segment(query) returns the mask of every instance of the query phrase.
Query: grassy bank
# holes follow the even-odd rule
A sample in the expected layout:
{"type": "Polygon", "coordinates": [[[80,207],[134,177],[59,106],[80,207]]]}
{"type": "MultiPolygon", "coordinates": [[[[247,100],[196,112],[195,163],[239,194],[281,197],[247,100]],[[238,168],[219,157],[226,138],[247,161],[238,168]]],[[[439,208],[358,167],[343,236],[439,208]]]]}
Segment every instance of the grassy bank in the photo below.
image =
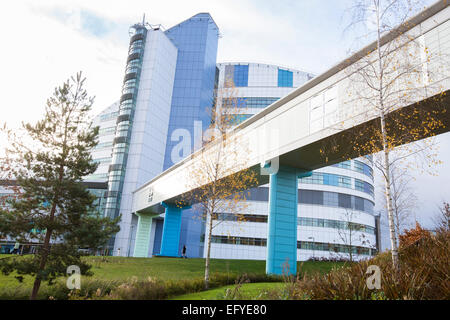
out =
{"type": "MultiPolygon", "coordinates": [[[[284,287],[284,283],[280,282],[271,282],[267,283],[264,282],[260,283],[247,283],[243,284],[239,290],[239,294],[238,298],[249,300],[256,299],[262,299],[266,298],[270,299],[271,297],[270,293],[274,290],[280,290],[284,287]]],[[[230,285],[210,290],[199,292],[182,295],[172,298],[175,300],[219,300],[227,298],[232,298],[236,296],[232,296],[237,285],[230,285]]]]}
{"type": "MultiPolygon", "coordinates": [[[[156,258],[95,257],[83,257],[92,267],[93,277],[82,277],[82,287],[95,291],[97,287],[106,292],[124,283],[145,281],[150,278],[160,281],[159,286],[164,286],[160,283],[171,288],[165,295],[172,296],[173,291],[182,293],[201,291],[205,259],[156,258]],[[181,289],[177,290],[178,285],[181,289]]],[[[215,285],[220,286],[226,284],[232,284],[239,275],[246,274],[251,275],[251,282],[276,281],[276,279],[270,279],[265,276],[265,261],[243,260],[227,260],[211,259],[211,274],[215,276],[215,285]]],[[[33,278],[25,275],[22,284],[15,278],[16,274],[6,276],[0,273],[0,299],[13,298],[19,299],[26,298],[31,290],[33,278]]],[[[326,273],[334,267],[342,266],[342,263],[326,262],[306,262],[298,264],[298,268],[301,272],[310,274],[319,273],[326,273]]],[[[64,284],[65,278],[61,277],[56,286],[50,286],[43,284],[40,297],[44,299],[57,295],[60,299],[64,294],[64,284]],[[52,293],[59,290],[63,293],[52,293]]],[[[1,255],[0,258],[7,258],[11,255],[1,255]]]]}

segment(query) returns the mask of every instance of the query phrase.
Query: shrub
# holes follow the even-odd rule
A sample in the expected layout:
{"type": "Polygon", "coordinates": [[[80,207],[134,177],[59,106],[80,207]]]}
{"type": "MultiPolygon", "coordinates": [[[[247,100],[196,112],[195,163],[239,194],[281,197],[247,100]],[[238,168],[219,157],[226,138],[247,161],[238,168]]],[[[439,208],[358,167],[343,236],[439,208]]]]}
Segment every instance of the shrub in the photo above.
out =
{"type": "MultiPolygon", "coordinates": [[[[165,281],[149,277],[145,280],[138,280],[135,278],[118,286],[116,289],[112,290],[109,296],[111,299],[136,300],[159,300],[166,299],[183,294],[199,292],[204,290],[204,279],[192,279],[180,281],[168,280],[170,281],[165,281]]],[[[237,283],[242,279],[242,276],[233,274],[212,274],[209,285],[210,289],[237,283]]],[[[282,278],[263,274],[249,274],[245,276],[245,281],[250,282],[278,282],[282,278]]]]}
{"type": "Polygon", "coordinates": [[[299,299],[450,299],[449,267],[450,263],[450,235],[449,231],[440,230],[434,236],[429,233],[423,233],[419,240],[400,248],[399,255],[399,269],[395,270],[392,265],[391,256],[389,252],[382,253],[369,260],[359,262],[343,268],[334,269],[326,275],[314,274],[307,274],[302,278],[296,280],[294,289],[292,293],[292,298],[299,299]],[[366,271],[369,265],[377,265],[381,271],[381,290],[369,290],[366,284],[366,271]]]}

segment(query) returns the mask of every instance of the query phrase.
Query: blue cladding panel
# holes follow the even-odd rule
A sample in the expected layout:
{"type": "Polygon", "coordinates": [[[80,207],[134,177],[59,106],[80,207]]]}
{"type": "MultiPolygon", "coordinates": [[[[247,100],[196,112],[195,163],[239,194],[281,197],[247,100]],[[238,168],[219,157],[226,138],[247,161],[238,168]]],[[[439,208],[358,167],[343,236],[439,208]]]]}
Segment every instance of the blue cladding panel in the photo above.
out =
{"type": "Polygon", "coordinates": [[[152,254],[155,255],[160,253],[162,236],[163,226],[163,221],[161,220],[157,220],[156,223],[155,234],[154,238],[154,242],[152,254]]]}
{"type": "MultiPolygon", "coordinates": [[[[174,137],[175,141],[171,141],[172,133],[178,129],[186,129],[191,136],[186,138],[191,146],[191,152],[194,151],[194,144],[200,145],[194,139],[199,138],[194,135],[194,121],[201,121],[203,132],[210,124],[210,117],[206,109],[212,105],[216,72],[216,62],[218,39],[218,29],[209,14],[199,14],[164,32],[178,49],[178,53],[173,92],[171,109],[165,155],[164,171],[175,164],[173,160],[180,161],[171,157],[172,151],[180,142],[178,137],[174,137]]],[[[189,154],[180,154],[181,158],[189,154]]]]}
{"type": "Polygon", "coordinates": [[[175,206],[169,205],[163,205],[166,207],[162,238],[160,255],[167,256],[178,257],[180,237],[181,223],[182,209],[175,206]]]}
{"type": "MultiPolygon", "coordinates": [[[[172,133],[178,129],[185,129],[191,137],[185,137],[190,145],[190,152],[194,151],[195,145],[200,146],[199,139],[194,133],[194,121],[200,121],[203,132],[209,127],[211,121],[207,109],[212,106],[216,73],[216,63],[218,40],[218,29],[214,22],[209,14],[204,13],[195,16],[169,29],[165,33],[178,49],[178,53],[168,131],[163,170],[170,168],[178,159],[171,159],[172,151],[181,141],[172,141],[172,133]]],[[[182,241],[177,240],[180,246],[186,245],[188,257],[201,256],[202,248],[199,240],[203,229],[202,224],[187,218],[191,212],[186,210],[187,217],[180,220],[182,241]]],[[[187,154],[179,155],[181,157],[189,155],[187,154]]]]}
{"type": "Polygon", "coordinates": [[[296,274],[297,270],[297,221],[298,185],[298,175],[296,169],[287,167],[280,167],[277,174],[270,175],[269,204],[267,250],[266,273],[271,274],[282,275],[284,270],[285,273],[296,274]],[[288,264],[289,270],[285,269],[288,264]]]}
{"type": "Polygon", "coordinates": [[[293,87],[293,72],[287,70],[279,69],[278,70],[278,87],[293,87]]]}
{"type": "Polygon", "coordinates": [[[248,78],[249,66],[247,65],[235,65],[234,68],[234,83],[236,87],[247,87],[248,85],[248,78]]]}

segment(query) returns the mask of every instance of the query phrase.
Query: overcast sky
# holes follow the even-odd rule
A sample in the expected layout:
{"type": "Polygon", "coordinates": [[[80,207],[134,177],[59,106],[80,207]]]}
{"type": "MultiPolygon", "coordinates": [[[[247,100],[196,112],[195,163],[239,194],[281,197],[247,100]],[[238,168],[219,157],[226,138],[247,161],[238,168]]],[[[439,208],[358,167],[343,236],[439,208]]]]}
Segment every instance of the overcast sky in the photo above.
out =
{"type": "MultiPolygon", "coordinates": [[[[352,0],[279,0],[275,1],[249,0],[216,0],[162,1],[150,0],[104,1],[41,0],[37,1],[11,1],[3,4],[0,13],[0,35],[3,44],[0,53],[1,86],[2,90],[1,121],[5,121],[12,127],[23,121],[34,121],[41,116],[46,98],[51,95],[54,87],[81,69],[87,78],[87,87],[90,93],[96,96],[94,111],[98,112],[119,99],[124,72],[129,38],[128,31],[130,25],[140,21],[145,12],[147,23],[162,24],[166,29],[200,12],[209,12],[220,29],[221,37],[218,52],[218,61],[240,61],[263,62],[286,66],[318,74],[323,72],[346,57],[350,48],[356,48],[351,34],[343,34],[350,15],[344,13],[351,6],[352,0]]],[[[437,212],[437,206],[444,200],[450,201],[449,188],[450,167],[448,161],[450,157],[450,135],[446,134],[439,138],[441,145],[440,157],[445,163],[439,168],[437,177],[417,175],[416,188],[421,206],[418,220],[431,227],[429,217],[437,212]]]]}

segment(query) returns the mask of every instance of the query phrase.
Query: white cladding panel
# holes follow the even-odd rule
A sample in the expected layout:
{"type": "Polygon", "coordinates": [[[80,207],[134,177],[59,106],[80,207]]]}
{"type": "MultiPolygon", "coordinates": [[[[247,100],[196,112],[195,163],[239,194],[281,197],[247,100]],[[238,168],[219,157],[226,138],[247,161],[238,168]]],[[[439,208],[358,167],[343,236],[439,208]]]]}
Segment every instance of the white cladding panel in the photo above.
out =
{"type": "Polygon", "coordinates": [[[164,155],[169,119],[178,50],[162,31],[149,29],[147,34],[141,73],[131,136],[124,183],[122,192],[120,213],[122,214],[121,230],[116,236],[115,249],[128,247],[130,227],[132,216],[132,192],[146,181],[150,180],[162,171],[163,167],[164,155]]]}

